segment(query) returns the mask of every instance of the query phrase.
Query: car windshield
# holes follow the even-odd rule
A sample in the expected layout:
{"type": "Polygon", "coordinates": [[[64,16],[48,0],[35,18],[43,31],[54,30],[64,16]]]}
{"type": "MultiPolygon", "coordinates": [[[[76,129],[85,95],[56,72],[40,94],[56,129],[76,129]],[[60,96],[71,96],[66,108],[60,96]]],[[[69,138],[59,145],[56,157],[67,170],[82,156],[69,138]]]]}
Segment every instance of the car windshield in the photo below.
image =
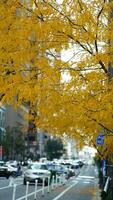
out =
{"type": "Polygon", "coordinates": [[[32,164],[28,166],[28,169],[30,169],[39,170],[37,169],[47,170],[47,166],[45,165],[36,164],[32,164]]]}
{"type": "Polygon", "coordinates": [[[10,164],[12,165],[8,165],[14,168],[17,168],[17,166],[10,164]]]}

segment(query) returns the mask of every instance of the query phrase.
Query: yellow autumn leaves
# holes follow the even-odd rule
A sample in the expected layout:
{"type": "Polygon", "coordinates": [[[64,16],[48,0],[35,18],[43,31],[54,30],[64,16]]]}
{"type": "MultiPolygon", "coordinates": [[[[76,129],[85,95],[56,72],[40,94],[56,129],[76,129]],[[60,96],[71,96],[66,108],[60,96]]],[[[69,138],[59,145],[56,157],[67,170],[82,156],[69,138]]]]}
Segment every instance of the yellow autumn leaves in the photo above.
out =
{"type": "MultiPolygon", "coordinates": [[[[65,133],[78,140],[81,147],[86,142],[95,145],[96,137],[103,128],[110,132],[113,128],[113,85],[109,69],[112,65],[113,56],[112,53],[112,28],[113,20],[110,14],[112,6],[112,2],[103,2],[102,0],[72,1],[66,0],[62,1],[62,4],[58,4],[57,1],[41,1],[29,0],[29,2],[16,0],[4,0],[0,2],[0,66],[0,99],[4,104],[8,103],[18,107],[24,103],[30,102],[31,107],[35,110],[35,117],[31,114],[29,119],[34,121],[38,128],[42,128],[54,134],[58,134],[61,136],[65,133]],[[75,52],[73,58],[65,62],[65,59],[62,60],[62,50],[71,48],[75,52]],[[70,80],[62,81],[62,75],[66,73],[70,76],[70,80]]],[[[112,139],[106,142],[107,152],[111,152],[112,139]]]]}

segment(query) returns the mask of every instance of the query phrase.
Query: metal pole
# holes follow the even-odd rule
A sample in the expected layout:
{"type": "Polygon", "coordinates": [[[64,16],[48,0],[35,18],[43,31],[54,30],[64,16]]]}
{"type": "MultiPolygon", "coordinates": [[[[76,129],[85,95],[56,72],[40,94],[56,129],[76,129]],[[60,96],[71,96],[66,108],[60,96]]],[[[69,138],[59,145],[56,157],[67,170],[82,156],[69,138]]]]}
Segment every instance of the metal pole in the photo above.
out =
{"type": "Polygon", "coordinates": [[[50,190],[50,177],[48,177],[48,186],[47,191],[49,194],[50,190]]]}
{"type": "Polygon", "coordinates": [[[52,177],[51,186],[51,190],[54,190],[54,176],[52,177]]]}
{"type": "Polygon", "coordinates": [[[16,186],[18,185],[14,184],[13,191],[13,196],[12,200],[15,200],[16,192],[16,186]]]}
{"type": "Polygon", "coordinates": [[[34,196],[34,200],[36,200],[37,190],[37,186],[38,180],[35,180],[35,191],[34,196]]]}
{"type": "Polygon", "coordinates": [[[110,177],[108,177],[104,187],[104,192],[106,192],[107,194],[109,182],[110,181],[110,177]]]}
{"type": "Polygon", "coordinates": [[[56,175],[54,180],[55,184],[55,189],[57,186],[57,175],[56,175]]]}
{"type": "Polygon", "coordinates": [[[42,196],[44,196],[44,190],[45,182],[45,178],[43,178],[42,187],[42,196]]]}
{"type": "Polygon", "coordinates": [[[60,174],[59,179],[59,185],[63,184],[62,183],[62,176],[60,174]]]}
{"type": "Polygon", "coordinates": [[[53,179],[53,183],[55,189],[56,186],[56,178],[54,174],[53,179]]]}
{"type": "Polygon", "coordinates": [[[26,191],[26,195],[25,200],[29,199],[28,198],[28,192],[29,182],[27,180],[26,191]]]}

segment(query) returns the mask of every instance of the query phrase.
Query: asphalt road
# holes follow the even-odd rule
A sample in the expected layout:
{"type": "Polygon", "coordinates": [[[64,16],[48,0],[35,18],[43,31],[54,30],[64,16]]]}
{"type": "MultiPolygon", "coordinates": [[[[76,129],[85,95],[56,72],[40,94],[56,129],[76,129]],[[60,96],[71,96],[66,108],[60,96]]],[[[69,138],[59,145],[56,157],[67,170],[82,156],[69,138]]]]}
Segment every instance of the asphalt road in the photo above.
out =
{"type": "MultiPolygon", "coordinates": [[[[42,187],[40,186],[37,187],[37,200],[81,200],[93,200],[94,195],[96,192],[96,180],[97,174],[96,170],[94,166],[88,165],[89,166],[84,166],[80,171],[79,175],[75,177],[73,177],[66,182],[65,185],[59,185],[59,186],[54,188],[54,190],[50,190],[49,194],[47,191],[47,187],[45,190],[44,196],[42,196],[42,187]]],[[[26,190],[26,186],[23,185],[23,179],[22,177],[18,177],[18,178],[8,180],[1,178],[0,179],[0,200],[13,200],[13,185],[15,184],[17,185],[16,190],[16,195],[15,200],[22,200],[22,196],[24,200],[25,198],[26,190]]],[[[31,193],[33,193],[35,188],[34,185],[32,185],[30,184],[28,191],[29,194],[32,194],[25,200],[34,200],[34,194],[31,193]]]]}

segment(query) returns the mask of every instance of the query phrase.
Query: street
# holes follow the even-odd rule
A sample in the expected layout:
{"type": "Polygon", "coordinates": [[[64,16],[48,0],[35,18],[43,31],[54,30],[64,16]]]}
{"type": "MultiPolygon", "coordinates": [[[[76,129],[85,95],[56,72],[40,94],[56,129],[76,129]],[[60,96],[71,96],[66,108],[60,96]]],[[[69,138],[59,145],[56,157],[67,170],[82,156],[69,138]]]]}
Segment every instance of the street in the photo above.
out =
{"type": "MultiPolygon", "coordinates": [[[[47,187],[43,196],[42,195],[42,186],[38,186],[37,189],[37,200],[65,200],[75,200],[73,199],[80,200],[93,200],[94,195],[96,192],[96,188],[97,172],[95,167],[91,165],[87,165],[80,169],[80,174],[79,172],[78,176],[70,178],[65,184],[57,187],[54,187],[54,190],[50,190],[49,194],[48,192],[47,194],[47,187]]],[[[23,185],[23,179],[22,177],[18,177],[18,178],[8,180],[6,179],[1,178],[0,181],[0,200],[12,200],[13,198],[13,184],[17,184],[15,200],[18,200],[25,199],[26,190],[26,186],[23,185]]],[[[30,184],[29,186],[28,193],[31,195],[26,199],[30,200],[34,200],[34,188],[35,188],[33,184],[30,184]]]]}

